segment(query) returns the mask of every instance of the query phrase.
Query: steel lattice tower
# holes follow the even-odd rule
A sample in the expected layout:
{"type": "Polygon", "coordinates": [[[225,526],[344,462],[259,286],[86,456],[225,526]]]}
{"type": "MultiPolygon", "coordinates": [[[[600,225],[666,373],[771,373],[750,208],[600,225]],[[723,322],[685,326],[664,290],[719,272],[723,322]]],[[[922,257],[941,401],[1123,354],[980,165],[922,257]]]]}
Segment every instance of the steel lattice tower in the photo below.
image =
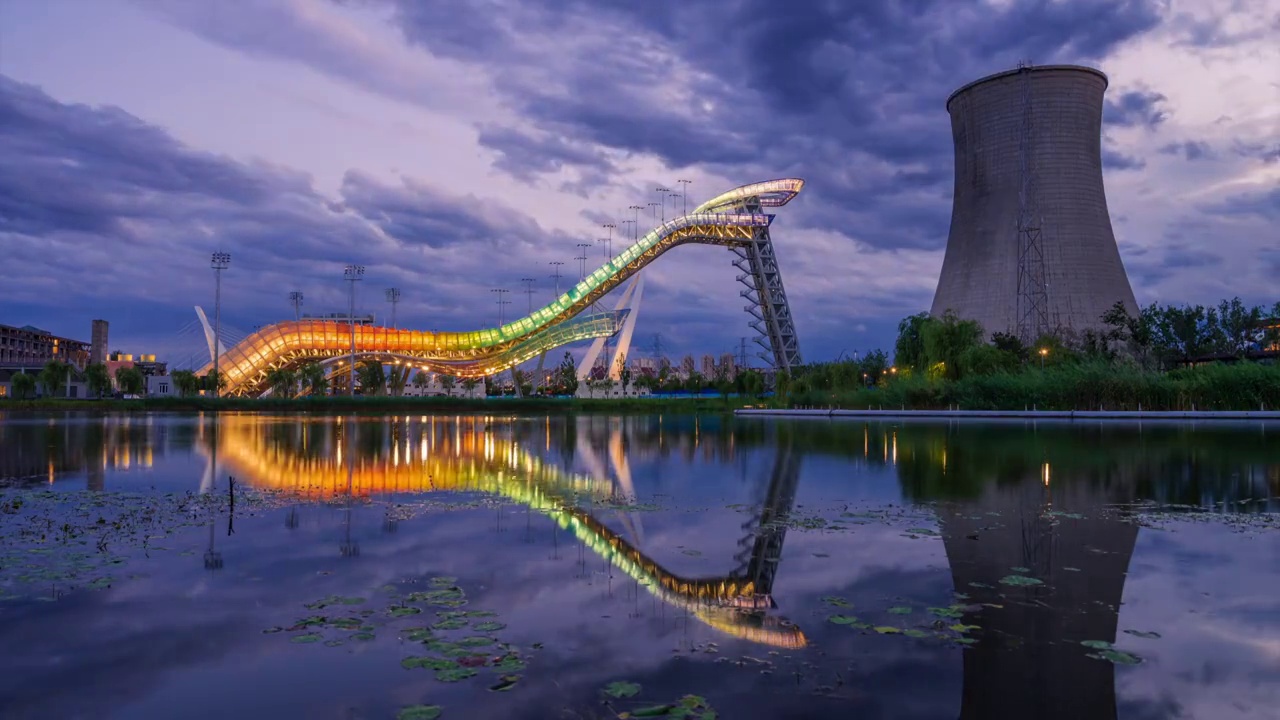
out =
{"type": "MultiPolygon", "coordinates": [[[[754,318],[748,323],[758,334],[754,340],[763,349],[759,356],[778,372],[789,372],[802,363],[795,329],[768,227],[764,226],[756,231],[753,241],[744,247],[732,247],[731,251],[738,257],[732,262],[741,272],[736,279],[747,288],[739,292],[741,296],[751,302],[743,308],[754,318]]],[[[761,206],[754,197],[743,204],[746,212],[761,213],[761,206]]]]}

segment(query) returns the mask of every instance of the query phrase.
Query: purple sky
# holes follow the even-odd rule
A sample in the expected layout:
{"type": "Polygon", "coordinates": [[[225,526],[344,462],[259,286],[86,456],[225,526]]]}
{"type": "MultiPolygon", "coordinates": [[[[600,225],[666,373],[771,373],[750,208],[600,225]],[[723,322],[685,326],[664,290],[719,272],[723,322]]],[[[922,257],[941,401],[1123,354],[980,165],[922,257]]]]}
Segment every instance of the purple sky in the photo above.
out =
{"type": "MultiPolygon", "coordinates": [[[[576,243],[595,241],[626,206],[654,201],[653,188],[689,178],[691,203],[750,181],[796,175],[810,182],[803,196],[780,212],[773,234],[807,360],[891,345],[897,320],[929,307],[951,216],[952,156],[945,96],[969,80],[1028,61],[1097,65],[1111,77],[1104,128],[1105,181],[1116,235],[1139,302],[1215,302],[1224,296],[1271,303],[1280,264],[1280,19],[1274,0],[867,0],[863,2],[484,0],[432,4],[416,0],[0,1],[0,250],[5,267],[0,323],[34,325],[87,341],[94,316],[112,321],[112,349],[159,353],[185,364],[201,340],[187,332],[195,303],[213,309],[212,250],[231,251],[234,265],[224,277],[224,320],[241,332],[291,315],[288,291],[303,290],[308,312],[344,311],[343,264],[367,265],[359,307],[383,315],[383,288],[401,287],[400,324],[423,329],[468,329],[497,320],[491,287],[511,288],[514,310],[525,309],[519,277],[537,277],[535,304],[550,299],[550,261],[577,278],[576,243]]],[[[726,352],[751,333],[726,250],[682,246],[652,266],[635,342],[647,351],[658,332],[668,354],[726,352]]]]}

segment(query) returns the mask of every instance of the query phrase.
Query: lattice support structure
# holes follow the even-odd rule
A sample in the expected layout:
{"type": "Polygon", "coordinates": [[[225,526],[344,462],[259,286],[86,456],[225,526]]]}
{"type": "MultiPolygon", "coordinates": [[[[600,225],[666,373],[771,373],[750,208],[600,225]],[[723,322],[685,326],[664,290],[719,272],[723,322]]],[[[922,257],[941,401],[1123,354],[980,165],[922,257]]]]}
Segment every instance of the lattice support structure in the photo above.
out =
{"type": "Polygon", "coordinates": [[[1032,158],[1034,145],[1033,98],[1030,65],[1020,64],[1019,71],[1022,76],[1021,95],[1021,121],[1019,139],[1020,187],[1019,192],[1017,290],[1017,335],[1028,346],[1051,329],[1048,314],[1048,297],[1044,257],[1041,239],[1040,215],[1037,211],[1037,186],[1032,158]]]}
{"type": "MultiPolygon", "coordinates": [[[[758,334],[753,340],[763,349],[759,356],[771,365],[776,372],[791,372],[792,368],[801,364],[798,340],[768,226],[757,229],[750,243],[730,248],[737,257],[732,264],[742,272],[737,277],[738,281],[747,287],[739,294],[750,302],[743,309],[753,318],[748,323],[758,334]]],[[[746,207],[749,212],[759,212],[759,205],[746,207]]]]}

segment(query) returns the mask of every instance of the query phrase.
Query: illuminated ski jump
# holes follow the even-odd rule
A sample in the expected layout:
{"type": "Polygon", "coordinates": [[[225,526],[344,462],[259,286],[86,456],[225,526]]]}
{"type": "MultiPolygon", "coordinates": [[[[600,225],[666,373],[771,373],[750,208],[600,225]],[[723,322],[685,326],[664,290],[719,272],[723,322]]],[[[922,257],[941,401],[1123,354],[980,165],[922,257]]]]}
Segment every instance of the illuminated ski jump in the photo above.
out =
{"type": "MultiPolygon", "coordinates": [[[[257,396],[267,390],[267,375],[272,369],[294,367],[316,361],[331,362],[351,354],[354,329],[354,354],[363,361],[402,362],[430,371],[463,378],[488,376],[506,370],[555,347],[578,341],[612,336],[622,331],[628,310],[583,314],[586,309],[671,248],[688,242],[729,247],[739,258],[733,262],[744,272],[738,279],[750,288],[742,294],[754,303],[747,307],[766,359],[784,372],[800,361],[795,332],[768,230],[774,216],[761,210],[786,205],[805,185],[801,179],[780,179],[738,187],[700,205],[691,212],[656,227],[548,305],[500,327],[466,332],[436,332],[404,330],[323,320],[286,321],[261,328],[224,352],[220,362],[226,396],[257,396]]],[[[204,375],[212,370],[212,361],[196,374],[204,375]]]]}

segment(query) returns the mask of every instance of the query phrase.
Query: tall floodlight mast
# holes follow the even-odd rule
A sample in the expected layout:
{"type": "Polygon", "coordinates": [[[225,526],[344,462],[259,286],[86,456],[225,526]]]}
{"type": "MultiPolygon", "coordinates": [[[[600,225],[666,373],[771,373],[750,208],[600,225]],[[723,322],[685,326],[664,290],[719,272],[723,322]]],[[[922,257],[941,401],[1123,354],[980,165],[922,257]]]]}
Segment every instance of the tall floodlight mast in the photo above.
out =
{"type": "Polygon", "coordinates": [[[355,283],[361,280],[365,270],[365,266],[352,264],[345,267],[344,272],[344,280],[349,283],[349,312],[348,316],[350,333],[350,360],[349,383],[349,396],[354,397],[354,391],[356,379],[356,355],[354,301],[355,291],[355,283]]]}
{"type": "Polygon", "coordinates": [[[289,299],[295,310],[295,321],[300,320],[300,308],[303,304],[304,296],[301,291],[292,291],[289,295],[289,299]]]}
{"type": "Polygon", "coordinates": [[[220,367],[221,342],[220,335],[220,280],[221,272],[229,267],[231,257],[229,253],[223,252],[213,252],[211,258],[211,267],[215,272],[215,318],[214,343],[215,347],[214,362],[214,374],[213,391],[214,397],[218,397],[219,393],[220,377],[219,371],[220,367]]]}
{"type": "Polygon", "coordinates": [[[579,243],[576,245],[580,250],[580,255],[575,258],[580,261],[580,280],[584,280],[586,275],[585,271],[586,267],[587,254],[587,250],[591,247],[591,243],[579,243]]]}
{"type": "Polygon", "coordinates": [[[505,299],[505,295],[510,292],[508,289],[500,288],[493,288],[490,292],[497,294],[497,298],[496,302],[498,306],[498,327],[501,328],[504,323],[504,317],[503,306],[510,303],[510,301],[505,299]]]}
{"type": "Polygon", "coordinates": [[[687,194],[688,188],[692,181],[687,179],[680,179],[676,181],[682,185],[681,193],[680,194],[682,202],[682,215],[687,215],[687,194]]]}
{"type": "Polygon", "coordinates": [[[638,240],[639,236],[638,228],[639,224],[638,225],[639,212],[644,209],[644,206],[638,205],[632,205],[628,208],[634,211],[633,227],[633,242],[638,240]]]}
{"type": "Polygon", "coordinates": [[[525,277],[520,279],[526,286],[524,292],[527,296],[528,302],[528,313],[531,315],[533,311],[533,284],[536,279],[529,277],[525,277]]]}
{"type": "Polygon", "coordinates": [[[393,329],[397,328],[396,319],[396,308],[401,296],[401,291],[397,288],[387,288],[385,292],[386,301],[391,304],[391,321],[390,325],[393,329]]]}
{"type": "Polygon", "coordinates": [[[671,193],[670,189],[660,186],[654,189],[659,195],[659,204],[661,207],[661,215],[660,222],[665,224],[665,204],[667,194],[671,193]]]}
{"type": "Polygon", "coordinates": [[[551,261],[549,264],[553,266],[554,270],[550,277],[554,278],[555,283],[554,288],[554,298],[559,298],[560,294],[559,289],[559,282],[561,275],[560,268],[564,263],[561,261],[551,261]]]}
{"type": "Polygon", "coordinates": [[[612,233],[616,226],[614,223],[606,223],[601,226],[608,230],[608,237],[607,241],[608,253],[610,259],[612,259],[611,240],[612,242],[612,233]]]}

